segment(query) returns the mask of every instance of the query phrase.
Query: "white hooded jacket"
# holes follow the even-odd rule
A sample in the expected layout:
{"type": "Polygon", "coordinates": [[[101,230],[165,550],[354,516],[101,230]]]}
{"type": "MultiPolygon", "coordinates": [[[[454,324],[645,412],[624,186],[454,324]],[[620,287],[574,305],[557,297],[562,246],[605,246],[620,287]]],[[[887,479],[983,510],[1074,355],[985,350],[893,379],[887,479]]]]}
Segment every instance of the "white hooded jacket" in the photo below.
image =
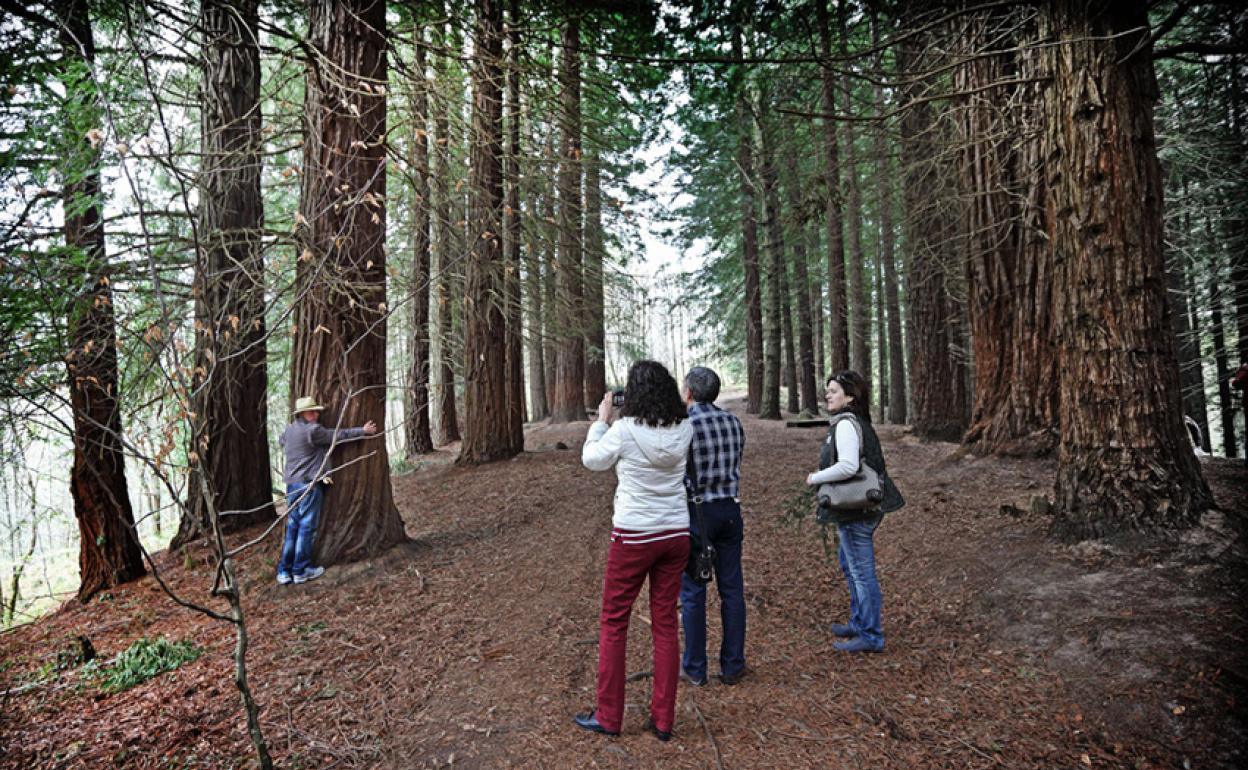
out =
{"type": "Polygon", "coordinates": [[[622,417],[608,428],[606,422],[596,421],[590,427],[582,452],[583,465],[591,471],[605,471],[615,466],[618,480],[614,501],[613,523],[616,528],[641,532],[650,532],[688,528],[689,520],[684,483],[687,456],[693,435],[693,428],[688,418],[670,427],[649,427],[631,417],[622,417]]]}

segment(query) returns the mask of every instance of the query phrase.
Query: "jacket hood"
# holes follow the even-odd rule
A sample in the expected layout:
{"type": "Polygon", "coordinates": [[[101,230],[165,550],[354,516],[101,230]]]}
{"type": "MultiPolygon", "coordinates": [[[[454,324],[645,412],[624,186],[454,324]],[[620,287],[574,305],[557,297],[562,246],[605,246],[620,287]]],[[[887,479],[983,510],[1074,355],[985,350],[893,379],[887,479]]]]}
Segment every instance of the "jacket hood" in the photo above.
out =
{"type": "Polygon", "coordinates": [[[629,431],[642,453],[650,463],[656,466],[672,466],[685,463],[692,434],[691,426],[687,419],[674,425],[662,427],[650,427],[632,418],[624,418],[629,420],[629,431]]]}

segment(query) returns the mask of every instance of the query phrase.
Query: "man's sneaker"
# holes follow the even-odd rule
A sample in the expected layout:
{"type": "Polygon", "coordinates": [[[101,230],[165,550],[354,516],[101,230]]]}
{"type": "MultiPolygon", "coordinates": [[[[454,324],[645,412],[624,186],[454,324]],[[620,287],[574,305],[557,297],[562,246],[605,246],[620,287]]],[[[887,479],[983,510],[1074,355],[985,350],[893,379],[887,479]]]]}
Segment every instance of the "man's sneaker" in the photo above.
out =
{"type": "Polygon", "coordinates": [[[319,566],[308,567],[303,573],[294,576],[292,581],[296,584],[301,584],[314,579],[318,578],[324,574],[326,568],[319,566]]]}
{"type": "Polygon", "coordinates": [[[722,684],[731,686],[739,683],[751,671],[747,668],[743,668],[740,672],[731,675],[722,673],[718,674],[717,677],[722,684]]]}
{"type": "Polygon", "coordinates": [[[278,572],[276,576],[276,582],[281,585],[286,585],[291,583],[293,579],[289,573],[283,572],[278,572]]]}
{"type": "Polygon", "coordinates": [[[681,681],[697,687],[702,687],[707,685],[708,681],[706,678],[696,679],[691,676],[682,669],[679,675],[680,682],[681,681]]]}

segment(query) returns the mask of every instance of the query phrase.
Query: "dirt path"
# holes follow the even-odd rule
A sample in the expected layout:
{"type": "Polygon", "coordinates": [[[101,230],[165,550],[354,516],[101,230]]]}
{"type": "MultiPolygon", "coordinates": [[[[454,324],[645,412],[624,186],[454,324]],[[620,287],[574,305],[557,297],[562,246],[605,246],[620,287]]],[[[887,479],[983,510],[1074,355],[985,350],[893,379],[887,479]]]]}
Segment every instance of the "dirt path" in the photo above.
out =
{"type": "MultiPolygon", "coordinates": [[[[1233,705],[1244,693],[1243,537],[1235,538],[1243,506],[1165,548],[1064,547],[1044,538],[1042,518],[999,513],[1047,491],[1053,468],[1045,461],[962,458],[951,445],[918,443],[897,428],[881,428],[888,461],[910,504],[887,520],[877,535],[888,648],[883,656],[851,657],[833,652],[826,625],[847,612],[846,590],[812,522],[787,515],[821,435],[745,418],[748,446],[743,478],[749,677],[736,687],[681,688],[675,740],[663,745],[641,732],[650,681],[630,682],[624,735],[614,740],[572,731],[570,715],[592,704],[596,654],[596,619],[614,483],[611,474],[590,474],[578,464],[584,425],[530,430],[528,454],[509,462],[471,471],[441,464],[397,479],[395,491],[415,542],[372,563],[336,568],[319,582],[284,588],[272,584],[274,545],[244,562],[253,637],[252,674],[269,738],[283,767],[803,768],[808,767],[1118,767],[1233,766],[1243,763],[1244,723],[1233,705]]],[[[202,659],[120,695],[97,700],[69,677],[6,703],[0,729],[2,766],[232,767],[246,761],[247,749],[229,674],[230,631],[170,607],[147,579],[89,607],[67,609],[47,621],[0,637],[5,689],[47,660],[70,634],[87,633],[106,657],[143,634],[195,639],[210,650],[202,659]]],[[[630,634],[629,671],[650,670],[644,591],[630,634]]],[[[208,569],[164,557],[173,583],[202,597],[208,569]]],[[[1225,506],[1245,487],[1243,470],[1228,463],[1208,469],[1225,506]]],[[[712,620],[710,650],[716,649],[718,624],[712,620]]]]}

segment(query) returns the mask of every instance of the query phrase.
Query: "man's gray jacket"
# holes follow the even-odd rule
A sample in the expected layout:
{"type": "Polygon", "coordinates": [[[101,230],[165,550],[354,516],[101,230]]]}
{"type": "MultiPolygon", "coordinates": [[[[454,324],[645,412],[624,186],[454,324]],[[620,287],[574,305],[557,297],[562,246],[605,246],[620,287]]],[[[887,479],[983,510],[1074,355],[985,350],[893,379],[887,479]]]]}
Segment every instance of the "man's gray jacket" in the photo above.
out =
{"type": "Polygon", "coordinates": [[[325,458],[332,445],[351,440],[365,436],[363,428],[329,429],[316,422],[305,421],[302,417],[297,417],[285,429],[279,440],[285,455],[284,484],[309,484],[324,477],[331,468],[325,458]]]}

